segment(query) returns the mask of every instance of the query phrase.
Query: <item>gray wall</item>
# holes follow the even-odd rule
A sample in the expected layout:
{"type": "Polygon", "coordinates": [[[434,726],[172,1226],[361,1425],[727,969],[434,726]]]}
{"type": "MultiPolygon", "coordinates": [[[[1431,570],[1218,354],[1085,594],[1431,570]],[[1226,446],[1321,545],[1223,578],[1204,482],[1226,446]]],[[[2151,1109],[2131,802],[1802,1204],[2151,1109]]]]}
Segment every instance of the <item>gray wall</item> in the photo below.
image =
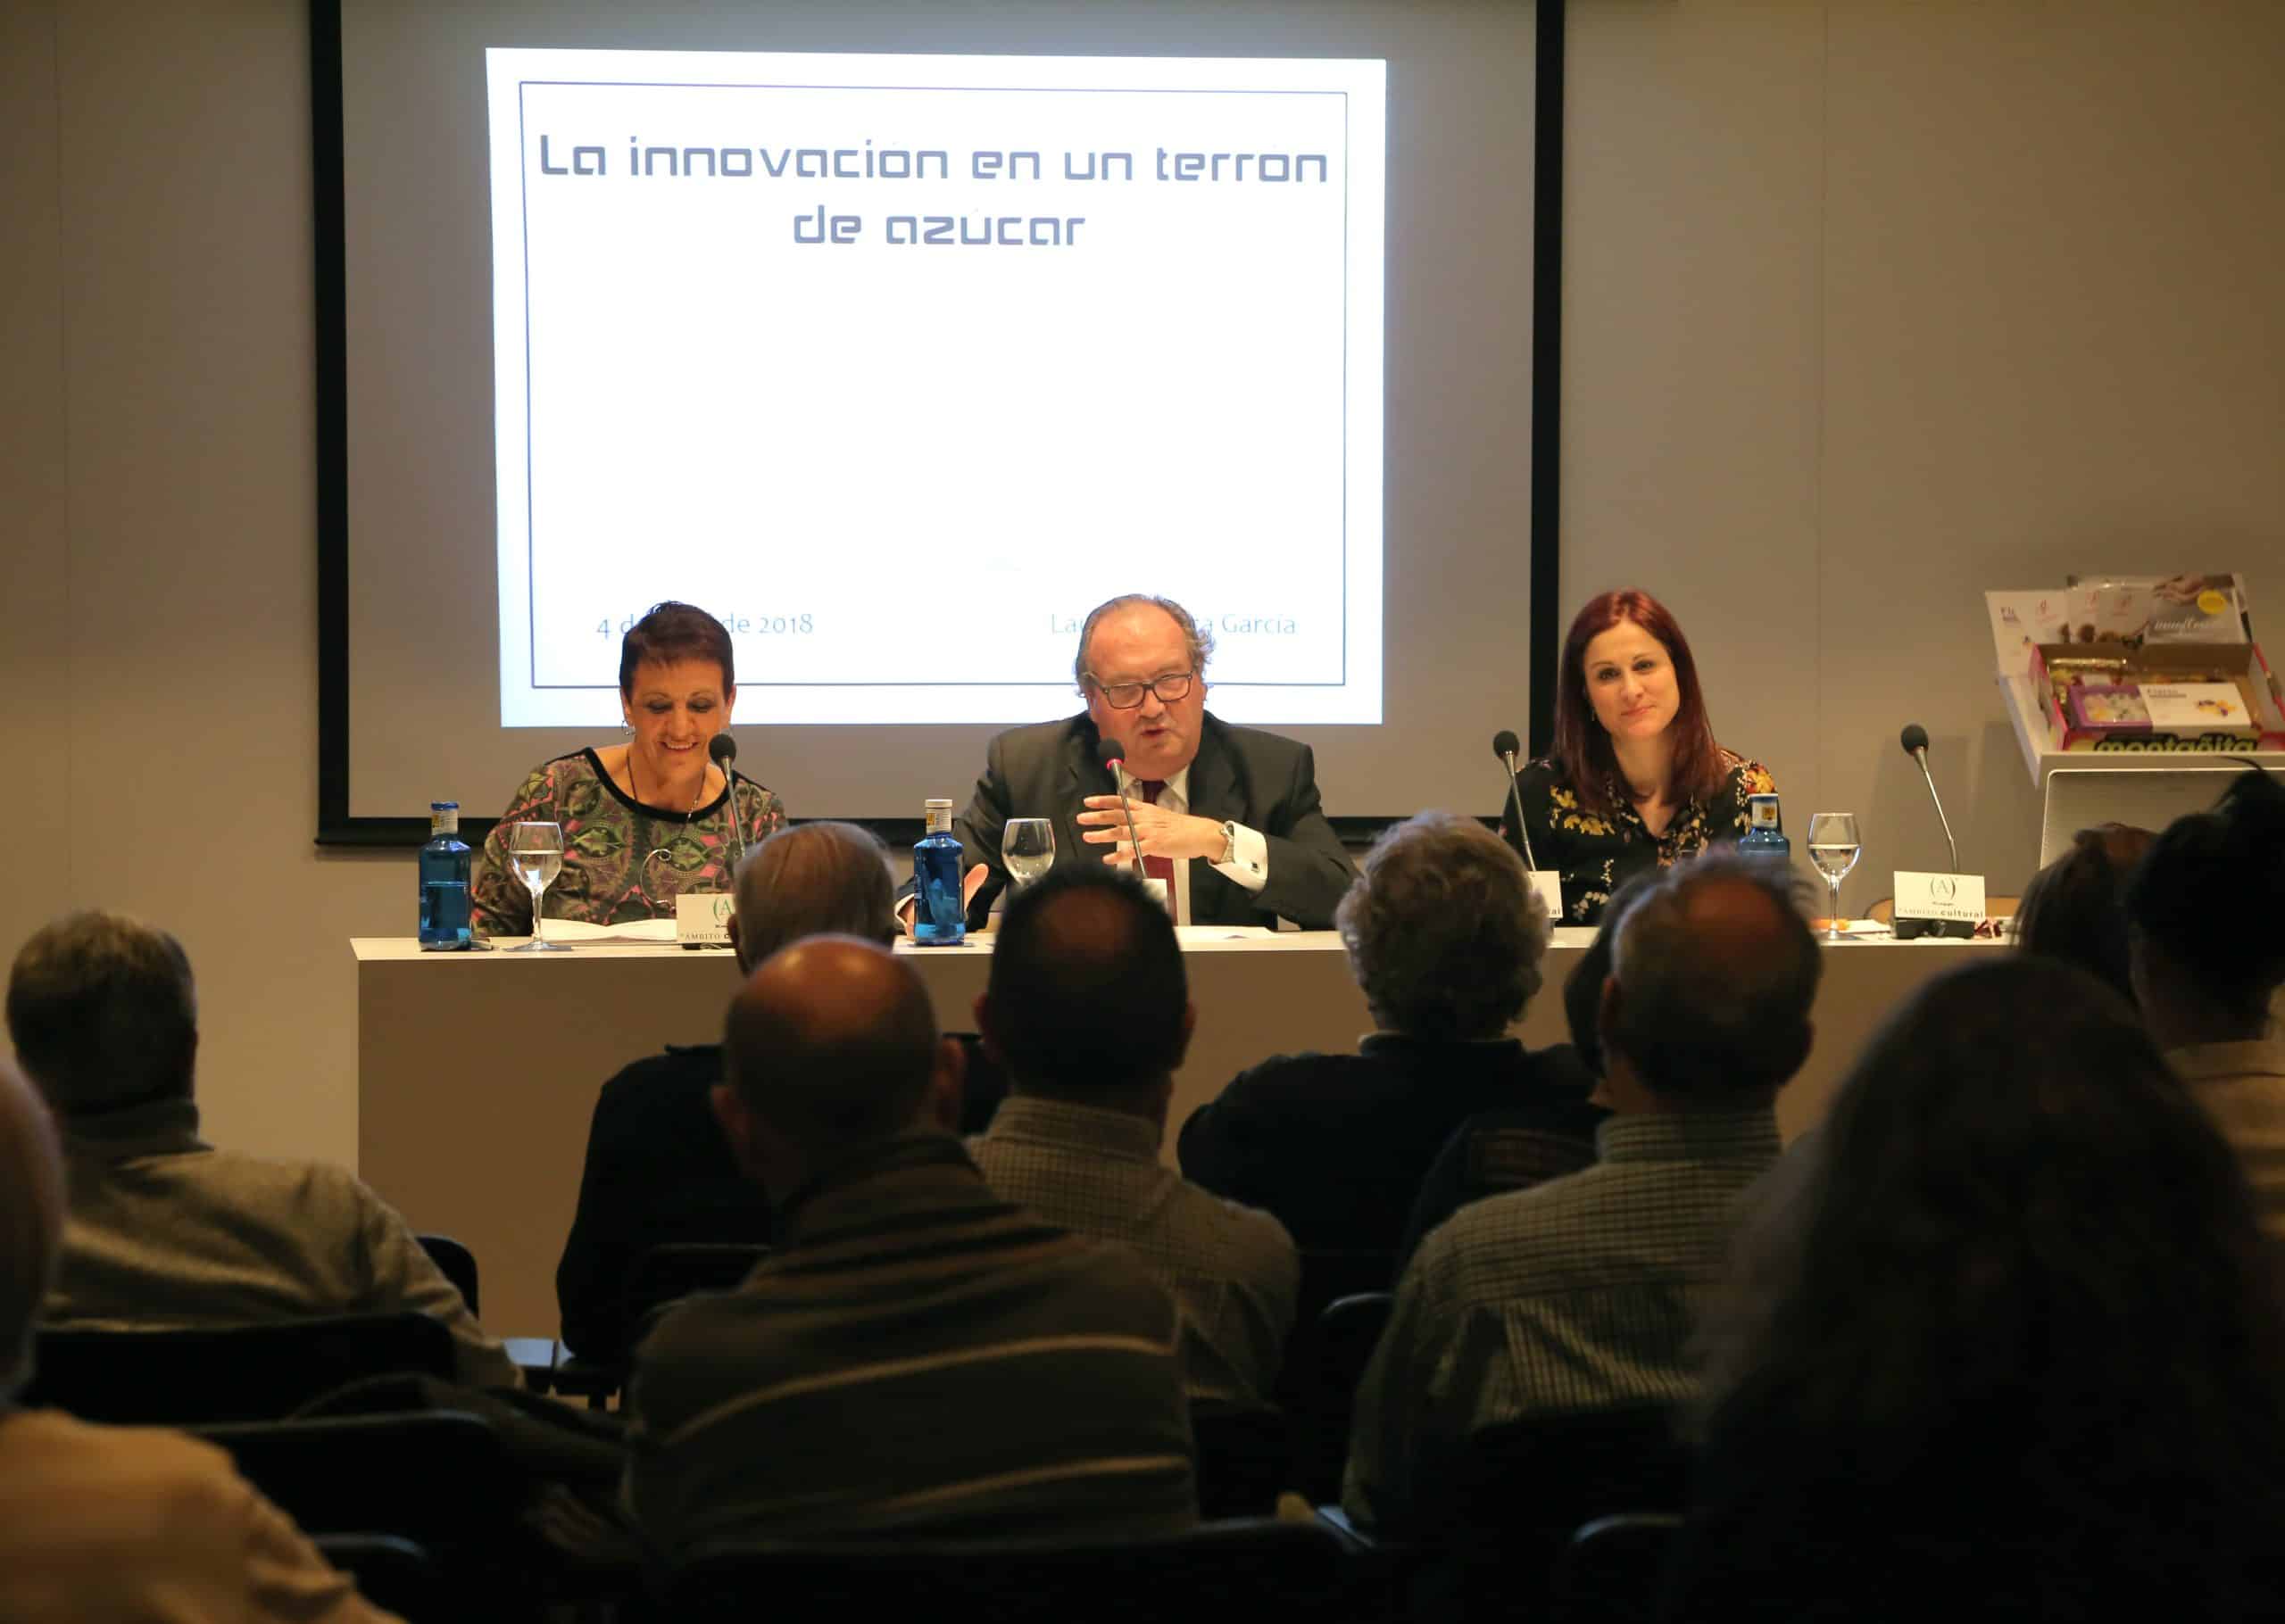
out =
{"type": "MultiPolygon", "coordinates": [[[[1639,581],[1673,602],[1699,650],[1722,735],[1777,772],[1795,832],[1817,807],[1865,814],[1869,849],[1850,901],[1884,894],[1890,867],[1933,864],[1939,835],[1893,735],[1907,718],[1929,726],[1965,846],[2003,890],[2029,869],[2037,812],[1990,682],[1978,592],[2095,568],[2237,566],[2285,592],[2285,333],[2277,291],[2285,205],[2262,178],[2285,145],[2285,8],[2264,0],[2165,9],[2139,1],[1713,4],[1690,0],[1574,0],[1570,128],[1565,611],[1602,585],[1639,581]]],[[[12,783],[0,951],[65,907],[107,903],[182,933],[202,974],[209,1128],[256,1151],[354,1157],[352,933],[403,934],[413,909],[408,859],[315,853],[314,510],[306,43],[299,0],[18,0],[0,29],[0,756],[12,783]]]]}

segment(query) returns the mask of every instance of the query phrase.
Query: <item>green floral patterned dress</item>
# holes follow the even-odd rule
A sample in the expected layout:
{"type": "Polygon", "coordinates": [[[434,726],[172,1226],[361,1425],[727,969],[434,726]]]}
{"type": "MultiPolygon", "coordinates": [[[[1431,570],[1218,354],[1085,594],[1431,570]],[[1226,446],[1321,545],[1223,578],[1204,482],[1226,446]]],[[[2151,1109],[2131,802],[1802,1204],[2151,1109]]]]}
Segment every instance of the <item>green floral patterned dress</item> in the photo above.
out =
{"type": "MultiPolygon", "coordinates": [[[[507,827],[517,821],[553,821],[562,827],[565,852],[561,873],[544,894],[546,916],[605,924],[672,916],[677,894],[726,891],[737,849],[730,830],[727,791],[687,817],[636,802],[613,784],[594,749],[544,763],[528,777],[489,835],[474,866],[472,914],[477,935],[526,935],[531,932],[530,897],[508,864],[507,827]]],[[[737,812],[748,849],[786,824],[785,808],[777,794],[741,775],[735,783],[737,812]]]]}
{"type": "MultiPolygon", "coordinates": [[[[1533,853],[1539,866],[1559,871],[1565,905],[1562,924],[1596,925],[1613,891],[1633,875],[1655,866],[1666,867],[1717,841],[1734,841],[1748,830],[1748,797],[1776,791],[1767,769],[1727,750],[1719,750],[1725,784],[1708,802],[1689,801],[1676,808],[1663,834],[1653,835],[1614,778],[1609,796],[1618,809],[1608,818],[1584,810],[1558,763],[1550,758],[1535,759],[1519,775],[1517,786],[1533,853]]],[[[1502,835],[1521,852],[1513,800],[1502,808],[1502,835]]]]}

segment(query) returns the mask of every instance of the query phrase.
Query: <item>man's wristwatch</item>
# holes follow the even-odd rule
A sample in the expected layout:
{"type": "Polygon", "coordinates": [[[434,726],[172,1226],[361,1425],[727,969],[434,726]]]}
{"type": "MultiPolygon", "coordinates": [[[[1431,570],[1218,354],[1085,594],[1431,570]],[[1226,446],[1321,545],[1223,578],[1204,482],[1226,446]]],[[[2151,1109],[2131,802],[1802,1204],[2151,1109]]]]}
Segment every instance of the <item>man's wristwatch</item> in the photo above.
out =
{"type": "Polygon", "coordinates": [[[1225,820],[1220,826],[1225,844],[1217,863],[1223,865],[1234,865],[1237,858],[1236,842],[1237,826],[1234,821],[1225,820]]]}

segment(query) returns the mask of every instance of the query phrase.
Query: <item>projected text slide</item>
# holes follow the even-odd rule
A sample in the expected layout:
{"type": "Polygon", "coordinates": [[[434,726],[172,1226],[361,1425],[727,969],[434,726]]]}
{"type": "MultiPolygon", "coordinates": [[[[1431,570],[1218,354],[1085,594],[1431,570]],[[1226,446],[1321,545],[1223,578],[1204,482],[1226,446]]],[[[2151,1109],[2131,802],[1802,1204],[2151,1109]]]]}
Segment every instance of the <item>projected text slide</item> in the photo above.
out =
{"type": "Polygon", "coordinates": [[[1383,65],[1376,62],[779,55],[499,49],[489,55],[503,724],[566,726],[614,721],[619,634],[652,601],[682,597],[721,617],[735,636],[742,722],[1018,722],[1068,712],[1077,618],[1105,596],[1141,589],[1178,597],[1215,628],[1216,709],[1235,720],[1375,723],[1381,718],[1383,65]]]}

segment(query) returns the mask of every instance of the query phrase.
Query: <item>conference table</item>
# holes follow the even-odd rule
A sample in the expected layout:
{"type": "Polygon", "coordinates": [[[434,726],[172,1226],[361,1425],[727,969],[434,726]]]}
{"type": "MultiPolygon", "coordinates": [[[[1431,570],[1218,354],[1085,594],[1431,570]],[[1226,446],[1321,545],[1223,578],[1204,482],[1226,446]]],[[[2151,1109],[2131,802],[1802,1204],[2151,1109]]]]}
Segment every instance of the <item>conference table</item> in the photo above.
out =
{"type": "MultiPolygon", "coordinates": [[[[481,1268],[483,1321],[497,1335],[553,1335],[558,1324],[553,1278],[576,1203],[590,1117],[602,1083],[626,1064],[672,1044],[715,1042],[739,977],[729,953],[646,942],[586,942],[563,954],[422,953],[412,939],[357,939],[359,1173],[420,1230],[450,1235],[472,1247],[481,1268]]],[[[1374,1026],[1335,932],[1232,932],[1203,928],[1184,931],[1185,959],[1198,1017],[1195,1039],[1176,1081],[1163,1157],[1172,1165],[1174,1130],[1242,1070],[1275,1053],[1350,1049],[1374,1026]]],[[[1878,939],[1845,940],[1826,947],[1811,1058],[1778,1099],[1780,1125],[1789,1141],[1817,1121],[1863,1040],[1907,990],[1940,971],[1994,949],[1993,943],[1878,939]]],[[[920,974],[946,1030],[972,1030],[972,1004],[985,987],[992,940],[988,932],[957,948],[898,948],[920,974]]],[[[1543,965],[1545,983],[1515,1032],[1533,1047],[1565,1040],[1560,988],[1593,932],[1558,927],[1543,965]]]]}

